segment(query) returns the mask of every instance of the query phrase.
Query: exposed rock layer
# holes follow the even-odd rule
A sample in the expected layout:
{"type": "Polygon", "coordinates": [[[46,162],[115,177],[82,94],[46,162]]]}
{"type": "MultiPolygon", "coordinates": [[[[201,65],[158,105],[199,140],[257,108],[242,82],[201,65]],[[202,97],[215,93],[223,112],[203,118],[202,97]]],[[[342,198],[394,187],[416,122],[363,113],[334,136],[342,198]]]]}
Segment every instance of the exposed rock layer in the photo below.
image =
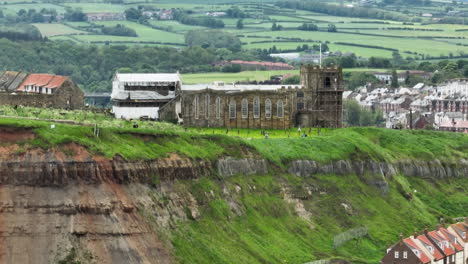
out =
{"type": "MultiPolygon", "coordinates": [[[[67,255],[72,247],[79,249],[78,254],[93,263],[174,263],[170,246],[162,241],[147,221],[145,214],[150,215],[158,227],[173,228],[176,222],[200,217],[196,200],[187,192],[180,196],[177,191],[178,186],[173,179],[195,179],[215,172],[223,178],[238,174],[249,175],[265,174],[270,172],[283,173],[266,161],[259,159],[236,159],[225,157],[215,162],[195,161],[175,155],[154,160],[140,161],[127,161],[121,158],[107,159],[90,155],[83,147],[72,144],[57,149],[21,151],[20,146],[13,144],[0,145],[0,263],[53,263],[67,255]]],[[[462,160],[455,166],[437,161],[429,162],[402,161],[393,164],[371,161],[338,161],[327,164],[320,164],[314,161],[298,160],[291,163],[287,172],[300,177],[309,177],[315,174],[356,174],[363,177],[368,184],[378,187],[384,192],[388,190],[387,179],[398,173],[418,177],[468,177],[468,161],[462,160]]],[[[306,219],[309,215],[298,199],[289,196],[284,198],[293,203],[298,214],[306,219]]],[[[233,199],[228,199],[233,194],[226,193],[226,199],[231,209],[239,216],[244,209],[233,199]]],[[[14,141],[18,139],[4,136],[4,142],[14,141]]]]}

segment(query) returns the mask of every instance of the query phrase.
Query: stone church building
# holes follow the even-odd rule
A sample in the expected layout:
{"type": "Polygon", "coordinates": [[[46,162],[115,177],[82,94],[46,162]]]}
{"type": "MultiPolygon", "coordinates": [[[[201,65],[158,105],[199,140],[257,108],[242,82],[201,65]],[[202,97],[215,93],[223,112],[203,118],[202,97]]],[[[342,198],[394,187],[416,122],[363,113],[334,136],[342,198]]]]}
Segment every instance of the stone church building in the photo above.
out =
{"type": "Polygon", "coordinates": [[[336,128],[342,126],[342,95],[344,88],[341,67],[323,67],[307,65],[302,67],[300,72],[301,82],[300,86],[262,85],[228,85],[219,81],[212,84],[183,85],[181,93],[173,100],[160,109],[160,115],[162,120],[181,120],[185,126],[194,127],[215,127],[271,129],[283,129],[300,126],[305,127],[332,127],[336,128]]]}

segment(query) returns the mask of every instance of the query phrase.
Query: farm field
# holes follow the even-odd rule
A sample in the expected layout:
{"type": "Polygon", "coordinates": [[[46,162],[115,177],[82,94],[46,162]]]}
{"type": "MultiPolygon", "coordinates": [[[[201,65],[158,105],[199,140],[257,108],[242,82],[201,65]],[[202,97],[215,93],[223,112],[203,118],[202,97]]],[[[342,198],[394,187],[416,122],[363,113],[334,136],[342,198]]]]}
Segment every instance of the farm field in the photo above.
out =
{"type": "MultiPolygon", "coordinates": [[[[245,71],[238,73],[221,73],[223,72],[205,73],[182,74],[183,83],[188,84],[208,83],[212,83],[215,81],[222,81],[226,83],[231,83],[239,81],[262,81],[270,79],[271,76],[274,76],[288,74],[299,74],[299,70],[295,69],[291,70],[267,71],[245,71]]],[[[350,68],[342,70],[345,72],[373,71],[388,71],[384,69],[356,68],[350,68]]]]}
{"type": "Polygon", "coordinates": [[[67,26],[63,24],[56,24],[42,23],[38,23],[36,24],[32,24],[37,28],[38,28],[42,35],[48,37],[65,35],[80,34],[88,34],[88,32],[84,31],[77,30],[73,28],[67,26]]]}
{"type": "Polygon", "coordinates": [[[133,5],[119,5],[115,4],[97,3],[86,3],[80,2],[78,3],[64,3],[64,5],[73,8],[80,8],[82,9],[84,13],[93,13],[104,12],[117,13],[121,13],[125,11],[127,9],[133,7],[133,5]]]}
{"type": "MultiPolygon", "coordinates": [[[[256,48],[267,49],[275,47],[281,51],[293,51],[304,44],[312,45],[319,42],[327,43],[332,51],[351,52],[362,57],[391,57],[392,52],[384,48],[396,49],[401,53],[408,53],[437,57],[443,55],[468,53],[468,47],[457,44],[468,44],[468,31],[455,31],[462,29],[468,29],[468,25],[423,24],[431,21],[423,18],[409,25],[399,21],[352,17],[344,17],[295,9],[280,8],[271,3],[275,1],[241,1],[233,3],[227,0],[201,0],[196,2],[187,0],[149,0],[145,1],[131,0],[124,0],[122,4],[113,4],[103,0],[86,0],[79,2],[66,2],[60,5],[42,2],[34,3],[28,1],[8,0],[0,8],[6,14],[15,14],[22,9],[54,9],[60,14],[64,13],[66,7],[79,8],[86,13],[106,12],[123,13],[126,9],[143,5],[160,9],[176,9],[191,10],[190,16],[206,16],[206,12],[223,11],[235,6],[247,13],[251,17],[243,19],[244,29],[236,29],[238,18],[217,17],[226,24],[222,30],[238,36],[246,49],[256,48]],[[302,31],[297,28],[304,23],[311,23],[317,25],[320,31],[302,31]],[[391,27],[425,29],[443,31],[399,30],[387,30],[391,27]],[[336,33],[327,32],[329,24],[334,24],[339,32],[336,33]],[[281,31],[271,31],[274,22],[283,27],[281,31]],[[341,43],[348,43],[368,46],[364,47],[346,45],[341,43]]],[[[185,43],[184,34],[191,30],[208,29],[208,27],[182,24],[174,20],[164,20],[148,19],[150,26],[128,21],[104,21],[94,23],[99,25],[111,26],[122,24],[136,31],[139,37],[112,36],[86,32],[93,23],[83,22],[66,22],[51,24],[34,24],[43,34],[53,40],[71,40],[75,42],[101,44],[145,45],[162,45],[179,47],[185,43]]],[[[409,12],[407,16],[418,16],[418,12],[433,12],[446,10],[440,6],[427,6],[419,8],[409,7],[397,13],[399,6],[388,6],[387,13],[405,15],[404,12],[409,12]]],[[[96,26],[93,31],[100,31],[96,26]]]]}
{"type": "MultiPolygon", "coordinates": [[[[450,52],[468,52],[468,47],[455,46],[451,44],[427,39],[408,38],[388,37],[372,36],[341,33],[318,32],[308,31],[298,31],[280,31],[256,33],[257,36],[287,37],[292,38],[299,37],[303,39],[308,39],[320,41],[328,41],[332,43],[337,42],[343,42],[357,44],[373,45],[388,48],[398,49],[401,52],[408,51],[423,54],[430,54],[434,55],[447,54],[450,52]]],[[[259,44],[250,44],[246,47],[253,48],[269,48],[275,45],[280,47],[284,47],[283,43],[277,45],[277,43],[261,43],[259,44]]]]}
{"type": "MultiPolygon", "coordinates": [[[[41,10],[42,9],[54,9],[59,13],[64,13],[66,9],[61,6],[53,4],[45,3],[39,3],[41,4],[35,3],[23,3],[23,1],[19,1],[17,2],[22,4],[10,4],[10,2],[9,1],[7,5],[4,5],[6,4],[0,5],[0,10],[3,10],[4,14],[15,14],[22,9],[26,10],[26,11],[30,9],[38,9],[39,6],[41,10]]],[[[5,3],[4,1],[0,1],[0,3],[5,3]]]]}
{"type": "Polygon", "coordinates": [[[107,21],[103,22],[95,22],[99,25],[110,26],[114,26],[118,24],[124,25],[135,30],[139,37],[112,36],[106,35],[92,35],[94,34],[76,36],[79,40],[87,42],[96,42],[115,41],[138,42],[140,41],[155,42],[174,43],[183,44],[184,40],[183,35],[178,34],[156,29],[133,22],[127,21],[107,21]]]}

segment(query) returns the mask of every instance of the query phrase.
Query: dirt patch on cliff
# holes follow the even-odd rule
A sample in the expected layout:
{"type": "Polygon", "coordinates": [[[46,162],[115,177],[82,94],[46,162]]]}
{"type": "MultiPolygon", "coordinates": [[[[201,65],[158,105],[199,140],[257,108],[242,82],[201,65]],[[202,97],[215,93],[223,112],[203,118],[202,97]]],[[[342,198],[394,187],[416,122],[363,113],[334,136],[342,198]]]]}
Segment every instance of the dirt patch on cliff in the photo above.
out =
{"type": "Polygon", "coordinates": [[[36,138],[35,137],[35,135],[31,129],[23,128],[8,127],[0,126],[0,144],[16,144],[16,143],[32,139],[36,138]]]}

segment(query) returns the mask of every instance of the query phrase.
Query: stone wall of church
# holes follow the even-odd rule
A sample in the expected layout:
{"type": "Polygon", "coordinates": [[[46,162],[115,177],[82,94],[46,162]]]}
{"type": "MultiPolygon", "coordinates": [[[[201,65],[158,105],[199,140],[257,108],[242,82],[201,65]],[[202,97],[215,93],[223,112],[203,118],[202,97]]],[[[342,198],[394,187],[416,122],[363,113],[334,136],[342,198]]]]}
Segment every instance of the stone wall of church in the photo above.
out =
{"type": "Polygon", "coordinates": [[[293,127],[295,122],[295,98],[297,89],[288,88],[275,91],[261,91],[259,90],[227,93],[223,91],[209,90],[186,92],[182,93],[182,112],[184,125],[192,127],[216,127],[239,128],[266,129],[283,129],[293,127]]]}

